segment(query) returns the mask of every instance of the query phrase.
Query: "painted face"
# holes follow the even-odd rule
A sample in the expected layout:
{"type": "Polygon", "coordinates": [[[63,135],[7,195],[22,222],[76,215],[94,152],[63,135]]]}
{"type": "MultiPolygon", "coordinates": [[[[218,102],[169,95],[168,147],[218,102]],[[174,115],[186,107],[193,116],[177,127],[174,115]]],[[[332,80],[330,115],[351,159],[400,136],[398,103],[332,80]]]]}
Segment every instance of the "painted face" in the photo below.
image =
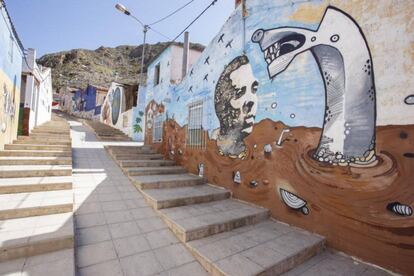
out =
{"type": "Polygon", "coordinates": [[[254,77],[250,64],[245,64],[240,67],[236,70],[231,73],[230,77],[233,86],[236,91],[232,98],[230,100],[230,104],[233,109],[239,111],[234,113],[239,115],[234,118],[234,125],[241,125],[242,129],[241,131],[247,134],[251,133],[255,119],[257,108],[257,97],[256,93],[257,91],[258,83],[254,77]]]}

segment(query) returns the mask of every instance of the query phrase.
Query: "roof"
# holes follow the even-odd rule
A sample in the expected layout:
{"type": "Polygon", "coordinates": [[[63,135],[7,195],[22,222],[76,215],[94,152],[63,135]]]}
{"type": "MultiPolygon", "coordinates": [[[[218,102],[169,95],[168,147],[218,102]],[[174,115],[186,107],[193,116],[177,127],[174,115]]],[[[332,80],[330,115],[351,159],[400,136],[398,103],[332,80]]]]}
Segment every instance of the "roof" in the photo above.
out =
{"type": "Polygon", "coordinates": [[[11,30],[18,44],[22,51],[24,50],[24,47],[18,35],[14,25],[12,21],[9,13],[7,9],[6,4],[4,0],[0,0],[0,9],[4,8],[5,11],[9,20],[11,26],[11,30]]]}

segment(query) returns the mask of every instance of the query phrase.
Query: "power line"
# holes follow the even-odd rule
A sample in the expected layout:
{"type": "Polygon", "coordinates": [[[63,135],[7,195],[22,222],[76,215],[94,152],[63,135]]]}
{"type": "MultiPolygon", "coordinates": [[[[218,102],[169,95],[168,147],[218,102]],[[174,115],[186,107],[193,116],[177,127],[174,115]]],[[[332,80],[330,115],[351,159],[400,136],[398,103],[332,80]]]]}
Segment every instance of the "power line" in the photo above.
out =
{"type": "Polygon", "coordinates": [[[218,0],[213,0],[197,17],[185,28],[170,42],[173,42],[183,34],[186,30],[202,16],[207,10],[215,4],[218,0]]]}
{"type": "Polygon", "coordinates": [[[196,0],[192,0],[188,2],[184,5],[180,7],[166,16],[154,22],[149,24],[149,26],[154,25],[161,22],[170,17],[178,12],[183,9],[190,4],[196,0]]]}
{"type": "Polygon", "coordinates": [[[148,30],[149,29],[163,37],[169,40],[171,40],[171,38],[163,34],[152,27],[148,26],[148,30]]]}

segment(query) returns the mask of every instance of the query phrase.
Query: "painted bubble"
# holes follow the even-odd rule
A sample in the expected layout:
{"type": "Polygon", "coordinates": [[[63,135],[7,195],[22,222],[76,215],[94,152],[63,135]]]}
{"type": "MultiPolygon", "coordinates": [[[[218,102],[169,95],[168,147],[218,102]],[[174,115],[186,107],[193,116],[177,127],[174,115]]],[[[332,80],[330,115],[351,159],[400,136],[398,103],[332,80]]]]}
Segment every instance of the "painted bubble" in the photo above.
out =
{"type": "Polygon", "coordinates": [[[290,119],[291,117],[292,119],[296,117],[297,116],[293,113],[291,113],[290,115],[290,119]]]}
{"type": "Polygon", "coordinates": [[[276,101],[275,103],[274,101],[271,105],[272,110],[273,109],[276,109],[277,105],[276,101]]]}
{"type": "Polygon", "coordinates": [[[414,94],[407,96],[404,100],[404,102],[408,105],[414,105],[414,94]]]}

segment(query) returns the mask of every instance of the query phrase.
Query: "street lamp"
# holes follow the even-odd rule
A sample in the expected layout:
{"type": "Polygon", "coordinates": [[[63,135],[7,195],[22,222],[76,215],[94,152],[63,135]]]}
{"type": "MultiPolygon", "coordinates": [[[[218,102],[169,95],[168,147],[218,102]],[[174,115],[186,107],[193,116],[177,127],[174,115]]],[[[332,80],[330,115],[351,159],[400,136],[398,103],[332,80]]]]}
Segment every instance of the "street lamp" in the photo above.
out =
{"type": "Polygon", "coordinates": [[[141,66],[140,70],[141,80],[140,85],[143,85],[144,80],[143,77],[143,72],[144,62],[145,52],[146,34],[149,28],[149,26],[140,21],[138,18],[131,14],[131,12],[123,5],[119,3],[118,2],[115,6],[115,8],[126,15],[131,17],[135,20],[142,26],[143,30],[143,48],[141,58],[141,66]]]}

